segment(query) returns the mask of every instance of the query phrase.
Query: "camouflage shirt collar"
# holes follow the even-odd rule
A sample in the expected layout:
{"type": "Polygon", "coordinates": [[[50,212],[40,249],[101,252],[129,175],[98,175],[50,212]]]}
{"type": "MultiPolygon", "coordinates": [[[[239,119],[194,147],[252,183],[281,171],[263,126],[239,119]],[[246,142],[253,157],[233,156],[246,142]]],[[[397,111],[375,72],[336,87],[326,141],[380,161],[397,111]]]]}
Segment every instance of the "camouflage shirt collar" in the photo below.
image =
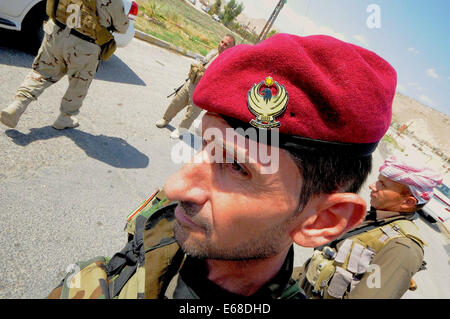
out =
{"type": "Polygon", "coordinates": [[[254,294],[247,297],[229,292],[207,279],[207,269],[204,260],[188,256],[180,271],[180,275],[174,295],[184,299],[206,299],[223,300],[246,299],[274,299],[279,298],[284,291],[288,286],[290,279],[292,275],[294,259],[294,250],[292,245],[287,256],[279,272],[269,281],[264,285],[254,294]]]}

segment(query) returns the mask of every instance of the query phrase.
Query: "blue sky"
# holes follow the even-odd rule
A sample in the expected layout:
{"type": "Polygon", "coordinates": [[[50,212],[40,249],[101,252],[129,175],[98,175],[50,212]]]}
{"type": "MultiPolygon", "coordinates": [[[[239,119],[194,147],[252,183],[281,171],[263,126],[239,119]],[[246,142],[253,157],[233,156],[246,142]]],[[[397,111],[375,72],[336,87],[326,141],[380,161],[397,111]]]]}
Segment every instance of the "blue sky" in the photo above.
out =
{"type": "MultiPolygon", "coordinates": [[[[354,43],[376,52],[390,63],[396,69],[398,76],[397,90],[433,108],[450,116],[450,1],[445,0],[295,0],[288,0],[277,19],[274,27],[283,32],[301,35],[324,34],[333,36],[345,41],[354,43]],[[375,10],[369,5],[376,5],[375,10]]],[[[252,18],[268,18],[279,0],[240,0],[245,5],[244,13],[252,18]]]]}

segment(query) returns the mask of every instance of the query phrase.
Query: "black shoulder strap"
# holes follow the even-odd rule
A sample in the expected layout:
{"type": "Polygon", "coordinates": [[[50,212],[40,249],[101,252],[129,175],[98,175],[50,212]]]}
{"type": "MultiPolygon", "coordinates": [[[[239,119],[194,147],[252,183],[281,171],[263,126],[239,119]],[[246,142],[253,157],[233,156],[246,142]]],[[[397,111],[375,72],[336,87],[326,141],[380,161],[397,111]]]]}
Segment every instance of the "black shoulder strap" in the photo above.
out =
{"type": "Polygon", "coordinates": [[[172,207],[178,203],[172,203],[157,210],[147,219],[144,218],[136,219],[135,234],[132,238],[122,250],[114,255],[108,263],[104,266],[108,276],[108,280],[117,275],[118,275],[111,283],[109,286],[109,297],[113,298],[117,296],[128,281],[134,274],[139,266],[143,264],[145,260],[145,255],[148,251],[166,246],[175,241],[175,239],[167,239],[152,247],[145,251],[144,242],[144,230],[149,227],[151,228],[152,223],[156,223],[162,214],[163,216],[166,210],[174,209],[172,207]]]}
{"type": "Polygon", "coordinates": [[[124,286],[137,270],[138,265],[142,263],[145,255],[144,253],[143,238],[143,230],[145,225],[145,221],[136,224],[136,230],[135,235],[120,252],[116,253],[105,266],[105,270],[107,273],[109,279],[118,274],[120,275],[109,285],[109,297],[112,298],[116,297],[120,292],[124,286]]]}

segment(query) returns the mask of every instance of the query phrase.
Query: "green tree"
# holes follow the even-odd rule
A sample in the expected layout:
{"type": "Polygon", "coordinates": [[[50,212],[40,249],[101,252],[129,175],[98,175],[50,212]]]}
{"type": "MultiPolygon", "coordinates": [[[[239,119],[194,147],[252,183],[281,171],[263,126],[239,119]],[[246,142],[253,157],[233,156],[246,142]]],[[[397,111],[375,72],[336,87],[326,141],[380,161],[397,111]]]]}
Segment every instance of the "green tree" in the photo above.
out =
{"type": "Polygon", "coordinates": [[[220,12],[221,7],[222,3],[222,1],[220,0],[216,0],[216,2],[212,5],[210,10],[209,13],[211,15],[215,14],[219,14],[220,12]]]}
{"type": "Polygon", "coordinates": [[[273,29],[268,33],[267,38],[268,38],[276,34],[278,32],[274,29],[273,29]]]}
{"type": "Polygon", "coordinates": [[[237,4],[235,0],[231,0],[225,5],[224,9],[223,18],[223,23],[227,26],[232,22],[233,22],[236,17],[243,11],[244,7],[242,3],[237,4]]]}

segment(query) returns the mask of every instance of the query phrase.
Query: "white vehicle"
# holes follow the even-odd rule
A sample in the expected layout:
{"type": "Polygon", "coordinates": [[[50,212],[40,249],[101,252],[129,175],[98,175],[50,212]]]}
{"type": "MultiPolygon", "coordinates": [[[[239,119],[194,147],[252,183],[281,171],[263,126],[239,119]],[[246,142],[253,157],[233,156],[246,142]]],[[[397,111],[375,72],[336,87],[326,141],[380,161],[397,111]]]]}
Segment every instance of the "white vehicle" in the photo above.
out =
{"type": "Polygon", "coordinates": [[[135,31],[134,25],[134,21],[138,13],[138,6],[136,2],[131,0],[122,0],[124,4],[124,10],[128,15],[128,17],[130,21],[128,29],[126,33],[122,34],[114,32],[113,33],[116,43],[118,47],[124,47],[130,43],[134,37],[135,31]]]}
{"type": "Polygon", "coordinates": [[[46,0],[0,0],[0,28],[18,31],[24,31],[30,35],[29,43],[30,47],[38,48],[44,36],[44,32],[42,26],[42,22],[47,18],[45,10],[46,4],[46,0]]]}
{"type": "MultiPolygon", "coordinates": [[[[30,35],[30,46],[35,46],[39,47],[44,35],[42,27],[43,21],[47,18],[45,10],[46,4],[46,0],[0,0],[0,28],[26,32],[30,35]]],[[[125,34],[113,33],[118,47],[122,47],[127,45],[131,41],[134,36],[135,31],[134,26],[134,19],[136,18],[138,11],[138,6],[135,1],[129,0],[122,0],[124,4],[124,10],[130,20],[129,28],[125,34]]]]}
{"type": "Polygon", "coordinates": [[[220,19],[217,14],[213,14],[212,17],[215,21],[220,22],[220,19]]]}
{"type": "Polygon", "coordinates": [[[446,223],[450,221],[450,188],[446,185],[442,183],[442,184],[434,189],[434,195],[432,199],[422,208],[422,212],[427,216],[431,217],[433,219],[438,222],[446,223]]]}

